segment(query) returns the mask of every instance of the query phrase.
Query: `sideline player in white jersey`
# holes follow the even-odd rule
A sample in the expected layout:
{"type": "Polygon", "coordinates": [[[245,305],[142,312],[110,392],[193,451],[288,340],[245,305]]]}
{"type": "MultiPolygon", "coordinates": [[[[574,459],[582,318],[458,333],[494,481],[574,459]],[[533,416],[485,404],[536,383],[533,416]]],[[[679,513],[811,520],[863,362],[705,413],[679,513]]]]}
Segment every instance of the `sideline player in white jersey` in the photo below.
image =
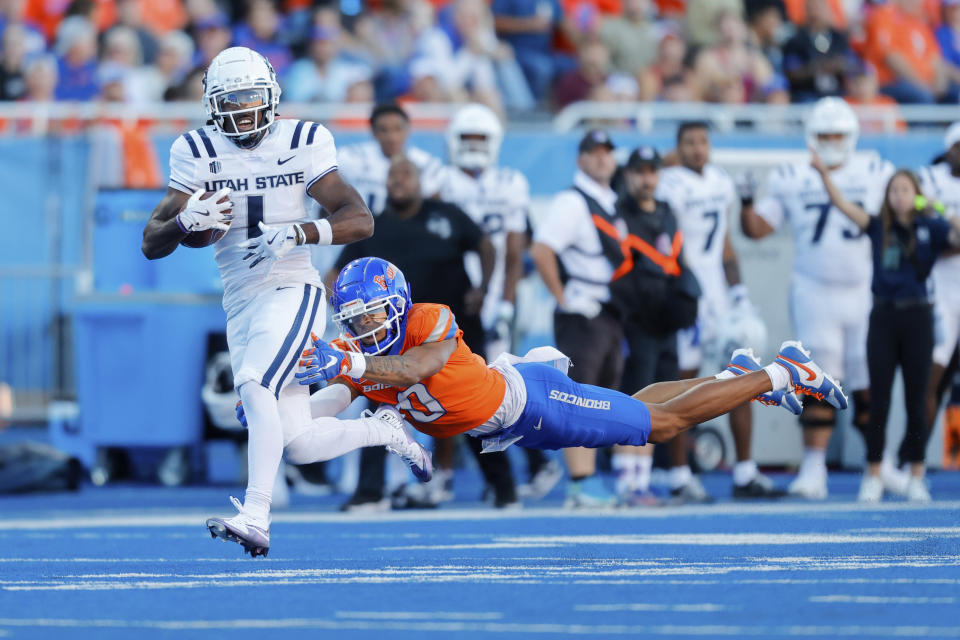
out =
{"type": "Polygon", "coordinates": [[[407,144],[410,130],[409,115],[396,103],[384,103],[376,106],[371,113],[370,122],[373,140],[343,147],[339,150],[338,157],[339,170],[344,177],[361,195],[372,213],[378,215],[383,212],[387,197],[386,181],[392,158],[401,155],[406,156],[420,170],[421,191],[424,196],[430,197],[437,193],[442,163],[440,159],[417,147],[407,144]]]}
{"type": "MultiPolygon", "coordinates": [[[[753,309],[746,287],[741,281],[737,256],[728,236],[728,218],[737,198],[737,190],[732,179],[723,169],[709,162],[711,148],[707,125],[702,122],[686,122],[679,127],[677,135],[677,154],[681,165],[662,169],[655,197],[668,203],[674,211],[684,238],[684,250],[687,263],[699,281],[702,292],[696,326],[678,333],[678,361],[681,378],[694,378],[703,364],[705,352],[715,358],[730,358],[733,348],[757,344],[765,341],[765,328],[753,309]]],[[[749,403],[729,412],[737,459],[733,474],[735,498],[776,498],[785,494],[760,472],[751,455],[752,415],[749,403]]],[[[669,444],[673,466],[670,473],[671,494],[675,500],[685,502],[707,502],[712,500],[688,466],[686,440],[680,437],[669,444]]]]}
{"type": "MultiPolygon", "coordinates": [[[[489,363],[511,349],[512,327],[515,313],[516,291],[522,272],[522,257],[526,247],[530,201],[530,188],[526,177],[517,170],[497,164],[504,133],[500,120],[490,108],[481,104],[470,104],[459,109],[446,129],[447,165],[441,173],[438,196],[441,200],[455,204],[468,214],[485,232],[495,250],[494,268],[481,309],[481,321],[487,336],[484,356],[489,363]]],[[[542,498],[562,478],[562,470],[558,464],[549,461],[540,450],[526,449],[531,483],[517,488],[522,497],[542,498]]],[[[466,262],[468,274],[476,284],[481,280],[480,260],[476,255],[468,255],[466,262]]]]}
{"type": "MultiPolygon", "coordinates": [[[[275,119],[280,92],[272,66],[261,54],[241,46],[224,50],[211,61],[204,78],[204,103],[212,123],[178,137],[171,147],[169,191],[156,208],[145,228],[142,249],[149,260],[169,256],[187,236],[215,230],[224,233],[215,243],[215,255],[224,285],[223,305],[227,318],[227,338],[234,378],[249,423],[248,450],[249,479],[243,503],[231,498],[240,513],[232,518],[210,518],[206,523],[212,535],[240,543],[252,555],[265,555],[269,549],[270,496],[284,449],[294,463],[303,464],[323,458],[315,443],[307,388],[294,383],[294,368],[312,330],[322,333],[324,318],[322,280],[311,263],[309,245],[343,244],[371,236],[374,221],[361,196],[338,175],[334,141],[328,130],[317,123],[275,119]],[[304,191],[330,212],[326,219],[306,221],[304,191]],[[211,190],[218,192],[205,200],[200,197],[211,190]],[[231,201],[218,203],[227,194],[231,201]]],[[[369,431],[395,436],[403,452],[417,458],[415,447],[403,447],[406,437],[380,418],[364,418],[369,431]]]]}
{"type": "MultiPolygon", "coordinates": [[[[831,204],[821,178],[807,160],[774,169],[768,176],[764,196],[753,205],[752,194],[745,192],[740,221],[745,234],[754,240],[768,236],[788,220],[793,230],[794,260],[790,301],[795,332],[812,353],[840,376],[845,387],[852,389],[855,405],[854,424],[861,428],[869,419],[869,379],[866,355],[868,320],[872,302],[870,287],[872,272],[870,240],[831,204]]],[[[829,97],[817,101],[806,122],[805,131],[807,145],[816,151],[831,171],[831,177],[847,199],[860,203],[866,211],[879,212],[888,180],[894,172],[894,167],[875,154],[854,155],[860,126],[854,112],[843,99],[829,97]]],[[[826,403],[807,398],[800,416],[806,453],[797,477],[788,488],[789,493],[811,499],[824,499],[827,495],[826,449],[835,423],[835,411],[826,403]]],[[[887,464],[885,482],[890,489],[905,489],[905,481],[887,464]]]]}
{"type": "MultiPolygon", "coordinates": [[[[487,344],[486,359],[491,361],[510,348],[510,326],[513,321],[516,289],[522,270],[522,257],[527,241],[526,235],[530,205],[530,191],[527,179],[518,170],[496,165],[503,136],[503,128],[496,114],[483,104],[470,104],[457,111],[446,130],[446,142],[449,165],[445,167],[440,181],[439,198],[461,208],[482,228],[493,244],[496,254],[494,269],[480,315],[484,328],[492,338],[487,344]]],[[[467,264],[470,277],[479,283],[479,261],[475,265],[467,264]]]]}
{"type": "MultiPolygon", "coordinates": [[[[935,344],[927,398],[927,416],[931,431],[935,424],[942,397],[949,385],[950,375],[946,375],[953,359],[960,337],[960,256],[938,258],[931,273],[934,290],[934,308],[936,321],[935,344]]],[[[924,194],[929,198],[943,205],[945,215],[952,217],[960,215],[960,121],[949,126],[944,138],[945,151],[941,161],[920,169],[918,174],[924,194]]]]}

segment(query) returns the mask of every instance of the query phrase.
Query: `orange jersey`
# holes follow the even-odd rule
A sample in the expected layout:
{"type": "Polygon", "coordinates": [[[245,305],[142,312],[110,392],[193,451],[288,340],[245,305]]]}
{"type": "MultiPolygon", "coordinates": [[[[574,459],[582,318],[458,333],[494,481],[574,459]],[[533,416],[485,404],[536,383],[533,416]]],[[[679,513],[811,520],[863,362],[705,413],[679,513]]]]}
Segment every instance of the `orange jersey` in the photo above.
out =
{"type": "MultiPolygon", "coordinates": [[[[500,406],[505,396],[505,381],[500,373],[489,368],[480,356],[473,354],[462,338],[463,332],[458,328],[452,311],[446,305],[427,303],[412,304],[408,313],[405,338],[400,354],[419,345],[455,338],[457,346],[447,362],[439,372],[407,388],[400,388],[364,379],[356,380],[341,376],[336,379],[347,383],[370,400],[396,406],[417,429],[429,435],[440,438],[450,437],[470,430],[482,424],[492,416],[500,406]]],[[[335,346],[345,348],[341,341],[335,341],[335,346]]]]}

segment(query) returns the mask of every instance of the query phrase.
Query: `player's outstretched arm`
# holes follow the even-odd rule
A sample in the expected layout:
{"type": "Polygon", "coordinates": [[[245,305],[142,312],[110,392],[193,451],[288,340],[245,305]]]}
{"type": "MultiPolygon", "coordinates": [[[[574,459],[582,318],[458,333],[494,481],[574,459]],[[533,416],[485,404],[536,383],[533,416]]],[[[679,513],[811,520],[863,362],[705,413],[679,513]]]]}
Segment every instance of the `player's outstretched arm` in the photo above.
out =
{"type": "Polygon", "coordinates": [[[305,350],[300,361],[301,371],[294,375],[302,386],[344,375],[355,379],[362,378],[404,388],[410,386],[439,372],[457,347],[455,338],[416,346],[398,356],[372,356],[354,352],[345,352],[313,336],[313,347],[305,350]]]}
{"type": "Polygon", "coordinates": [[[374,228],[373,216],[362,198],[354,188],[343,180],[337,171],[331,171],[314,183],[308,191],[309,195],[320,204],[329,214],[328,220],[333,238],[321,241],[317,227],[309,224],[302,226],[306,236],[305,244],[347,244],[372,236],[374,228]]]}
{"type": "Polygon", "coordinates": [[[176,217],[189,199],[191,195],[169,187],[167,193],[154,210],[143,232],[142,251],[146,258],[152,260],[165,257],[173,252],[177,247],[180,241],[187,235],[176,222],[176,217]]]}

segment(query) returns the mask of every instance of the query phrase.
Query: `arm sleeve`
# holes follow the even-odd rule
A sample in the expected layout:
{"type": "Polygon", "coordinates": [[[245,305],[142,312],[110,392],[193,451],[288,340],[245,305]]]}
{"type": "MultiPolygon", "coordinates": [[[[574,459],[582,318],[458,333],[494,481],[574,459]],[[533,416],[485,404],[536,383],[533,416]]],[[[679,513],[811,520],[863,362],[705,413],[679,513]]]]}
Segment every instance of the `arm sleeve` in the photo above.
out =
{"type": "Polygon", "coordinates": [[[170,178],[168,183],[169,187],[185,193],[191,194],[202,188],[198,172],[198,163],[199,151],[195,155],[191,148],[189,139],[190,133],[186,133],[175,140],[170,149],[170,178]]]}
{"type": "MultiPolygon", "coordinates": [[[[312,418],[336,416],[348,407],[352,401],[350,389],[343,384],[329,384],[310,396],[310,409],[312,418]]],[[[350,379],[339,375],[335,380],[345,383],[354,388],[358,388],[350,379]]]]}
{"type": "Polygon", "coordinates": [[[309,147],[311,156],[310,161],[309,179],[306,186],[307,192],[315,182],[332,171],[337,170],[337,152],[332,134],[325,127],[319,126],[317,133],[317,140],[309,147]]]}
{"type": "Polygon", "coordinates": [[[550,247],[555,253],[559,253],[571,246],[577,244],[579,228],[574,216],[581,216],[587,207],[582,199],[575,193],[568,190],[557,195],[550,204],[549,212],[537,225],[534,235],[534,241],[542,243],[550,247]]]}

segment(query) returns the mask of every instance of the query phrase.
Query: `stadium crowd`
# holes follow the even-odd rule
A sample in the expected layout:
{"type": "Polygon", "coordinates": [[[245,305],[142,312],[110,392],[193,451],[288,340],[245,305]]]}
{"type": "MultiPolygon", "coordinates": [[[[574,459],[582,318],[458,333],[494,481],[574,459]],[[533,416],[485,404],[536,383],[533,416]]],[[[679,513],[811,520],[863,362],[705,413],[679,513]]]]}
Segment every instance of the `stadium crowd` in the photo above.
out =
{"type": "Polygon", "coordinates": [[[957,102],[960,91],[960,2],[953,0],[494,0],[343,0],[339,3],[319,0],[1,0],[0,5],[0,100],[107,100],[134,103],[200,99],[203,70],[217,53],[234,44],[262,51],[276,69],[286,100],[300,102],[368,102],[375,101],[480,102],[502,114],[563,107],[575,101],[702,101],[732,104],[806,102],[825,96],[842,96],[854,104],[957,102]]]}

